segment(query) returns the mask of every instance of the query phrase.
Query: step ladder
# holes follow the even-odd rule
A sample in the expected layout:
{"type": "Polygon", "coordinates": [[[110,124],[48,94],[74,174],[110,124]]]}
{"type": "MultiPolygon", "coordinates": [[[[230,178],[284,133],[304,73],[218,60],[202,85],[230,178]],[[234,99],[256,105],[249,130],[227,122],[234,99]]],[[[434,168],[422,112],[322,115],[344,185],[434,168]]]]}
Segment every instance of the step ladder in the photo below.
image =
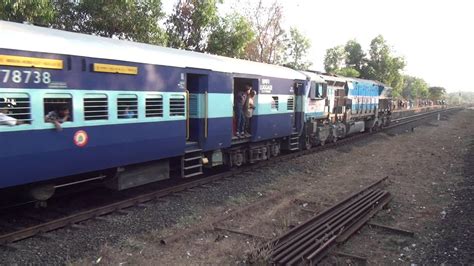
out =
{"type": "Polygon", "coordinates": [[[188,178],[199,175],[203,174],[202,153],[202,149],[193,149],[185,151],[185,155],[182,157],[181,164],[181,177],[184,178],[188,178]]]}
{"type": "Polygon", "coordinates": [[[290,135],[289,142],[289,149],[290,151],[294,151],[299,150],[299,134],[298,132],[294,132],[290,135]]]}

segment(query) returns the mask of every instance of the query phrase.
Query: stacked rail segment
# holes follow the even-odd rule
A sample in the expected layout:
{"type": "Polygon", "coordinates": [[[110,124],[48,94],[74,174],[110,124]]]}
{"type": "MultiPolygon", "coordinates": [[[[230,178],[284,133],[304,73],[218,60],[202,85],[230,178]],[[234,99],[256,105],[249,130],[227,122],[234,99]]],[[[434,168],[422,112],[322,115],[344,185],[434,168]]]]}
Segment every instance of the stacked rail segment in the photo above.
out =
{"type": "Polygon", "coordinates": [[[311,218],[302,224],[294,228],[269,244],[272,248],[271,260],[272,264],[283,265],[313,264],[317,263],[329,253],[339,243],[343,242],[359,229],[379,210],[389,202],[392,198],[389,192],[374,188],[388,177],[385,177],[343,200],[319,214],[311,218]]]}

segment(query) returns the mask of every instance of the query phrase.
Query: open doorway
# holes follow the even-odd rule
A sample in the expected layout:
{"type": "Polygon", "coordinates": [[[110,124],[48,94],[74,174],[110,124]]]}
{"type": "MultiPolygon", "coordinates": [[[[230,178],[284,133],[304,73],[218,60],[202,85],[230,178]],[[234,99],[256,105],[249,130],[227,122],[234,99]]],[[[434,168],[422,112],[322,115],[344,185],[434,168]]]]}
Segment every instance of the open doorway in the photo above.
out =
{"type": "Polygon", "coordinates": [[[208,88],[208,75],[202,74],[194,74],[188,73],[186,77],[186,87],[188,91],[189,97],[188,101],[187,128],[187,140],[191,142],[198,142],[203,136],[207,135],[207,100],[205,96],[207,92],[208,88]]]}
{"type": "Polygon", "coordinates": [[[233,87],[234,106],[233,107],[234,112],[233,119],[233,138],[247,138],[251,137],[252,133],[252,119],[253,113],[257,105],[255,97],[257,95],[258,87],[258,79],[240,78],[234,78],[233,87]]]}

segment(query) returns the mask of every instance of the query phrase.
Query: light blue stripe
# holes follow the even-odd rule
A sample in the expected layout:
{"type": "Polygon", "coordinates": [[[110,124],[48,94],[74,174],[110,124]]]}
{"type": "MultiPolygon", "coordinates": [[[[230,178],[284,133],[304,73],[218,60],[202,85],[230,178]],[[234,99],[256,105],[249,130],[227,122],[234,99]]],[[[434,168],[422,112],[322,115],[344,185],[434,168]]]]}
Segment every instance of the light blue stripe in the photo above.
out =
{"type": "Polygon", "coordinates": [[[288,110],[288,101],[289,97],[294,97],[294,104],[296,104],[296,100],[294,95],[285,95],[277,94],[273,95],[269,94],[260,94],[255,97],[254,102],[256,106],[254,113],[254,115],[261,115],[278,114],[293,113],[295,110],[288,110]],[[272,108],[272,103],[273,97],[278,97],[278,109],[272,108]]]}
{"type": "Polygon", "coordinates": [[[309,118],[324,118],[328,116],[324,113],[326,112],[313,112],[311,113],[305,113],[305,120],[307,120],[309,118]]]}
{"type": "MultiPolygon", "coordinates": [[[[233,115],[233,95],[229,93],[208,93],[207,95],[208,99],[207,100],[208,104],[207,109],[207,118],[223,118],[227,117],[231,118],[233,115]]],[[[190,109],[190,118],[206,118],[206,105],[205,107],[206,99],[206,94],[191,94],[189,98],[195,98],[195,102],[198,106],[190,109]]]]}
{"type": "Polygon", "coordinates": [[[0,92],[0,98],[10,93],[27,93],[30,98],[30,106],[32,123],[28,125],[8,126],[0,125],[0,132],[4,132],[26,130],[53,129],[53,124],[44,122],[44,105],[43,100],[46,94],[66,94],[72,96],[73,102],[73,122],[66,122],[61,125],[65,128],[72,128],[77,127],[122,124],[158,122],[186,120],[186,116],[171,116],[169,111],[170,107],[169,100],[173,97],[186,97],[185,93],[171,92],[155,92],[133,91],[83,90],[40,89],[6,89],[2,88],[0,92]],[[86,94],[106,94],[108,97],[108,104],[109,120],[104,120],[84,121],[84,112],[83,99],[86,94]],[[133,94],[138,96],[138,118],[126,119],[118,119],[117,114],[117,98],[123,94],[133,94]],[[145,117],[145,103],[147,95],[158,95],[163,97],[163,117],[145,117]]]}

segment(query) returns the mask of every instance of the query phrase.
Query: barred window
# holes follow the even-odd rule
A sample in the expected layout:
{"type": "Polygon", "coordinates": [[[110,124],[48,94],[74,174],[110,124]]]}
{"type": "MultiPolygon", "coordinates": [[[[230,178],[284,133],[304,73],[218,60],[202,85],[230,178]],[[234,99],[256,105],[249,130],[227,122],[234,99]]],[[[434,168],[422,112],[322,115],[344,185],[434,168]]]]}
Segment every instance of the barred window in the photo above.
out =
{"type": "Polygon", "coordinates": [[[30,98],[28,94],[24,93],[14,93],[2,92],[0,95],[0,126],[13,126],[23,124],[31,124],[31,113],[30,98]]]}
{"type": "Polygon", "coordinates": [[[63,122],[68,121],[73,121],[73,111],[72,113],[73,108],[72,95],[65,93],[49,93],[44,95],[44,108],[45,122],[48,122],[47,117],[61,116],[63,112],[67,111],[68,114],[63,118],[63,122]]]}
{"type": "Polygon", "coordinates": [[[294,109],[294,96],[290,96],[288,99],[287,106],[287,110],[289,111],[293,111],[294,109]]]}
{"type": "Polygon", "coordinates": [[[182,95],[172,95],[170,99],[170,116],[185,116],[185,97],[182,95]]]}
{"type": "Polygon", "coordinates": [[[278,96],[272,96],[271,109],[276,110],[280,109],[279,108],[279,100],[278,96]]]}
{"type": "Polygon", "coordinates": [[[86,94],[83,101],[84,107],[84,118],[86,121],[95,120],[107,120],[109,119],[108,110],[108,102],[107,95],[103,94],[86,94]]]}
{"type": "Polygon", "coordinates": [[[121,94],[123,95],[118,95],[117,102],[117,117],[120,119],[129,119],[138,118],[138,100],[137,95],[131,94],[121,94]]]}
{"type": "Polygon", "coordinates": [[[162,95],[154,94],[150,94],[146,96],[146,104],[145,109],[146,113],[146,117],[163,117],[163,99],[162,95]]]}

